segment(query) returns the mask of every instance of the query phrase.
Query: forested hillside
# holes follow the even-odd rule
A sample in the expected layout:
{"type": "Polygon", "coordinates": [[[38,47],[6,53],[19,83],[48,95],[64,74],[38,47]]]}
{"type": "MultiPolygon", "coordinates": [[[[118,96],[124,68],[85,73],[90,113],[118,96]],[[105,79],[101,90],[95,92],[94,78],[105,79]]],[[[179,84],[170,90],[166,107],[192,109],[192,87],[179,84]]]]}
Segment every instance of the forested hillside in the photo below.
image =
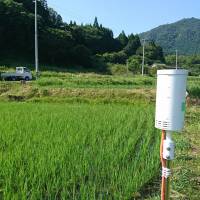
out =
{"type": "MultiPolygon", "coordinates": [[[[93,24],[76,25],[76,22],[63,22],[62,17],[53,9],[48,7],[46,0],[39,0],[38,4],[39,43],[39,57],[40,63],[59,66],[59,65],[70,66],[78,65],[87,68],[92,68],[96,70],[105,70],[108,63],[119,64],[132,63],[131,70],[136,71],[141,64],[141,58],[142,52],[140,40],[138,35],[127,35],[123,32],[115,39],[112,31],[101,24],[100,25],[96,17],[93,24]]],[[[0,59],[11,59],[24,60],[30,63],[34,63],[34,0],[0,0],[0,59]]],[[[151,64],[155,62],[164,62],[164,59],[161,47],[157,46],[154,42],[150,42],[146,48],[147,63],[151,64]]]]}
{"type": "Polygon", "coordinates": [[[192,18],[188,18],[190,19],[183,19],[175,23],[163,25],[144,33],[140,34],[140,37],[148,39],[153,40],[158,44],[162,46],[165,53],[168,54],[174,54],[175,50],[178,49],[179,53],[184,55],[200,54],[200,19],[192,18]]]}

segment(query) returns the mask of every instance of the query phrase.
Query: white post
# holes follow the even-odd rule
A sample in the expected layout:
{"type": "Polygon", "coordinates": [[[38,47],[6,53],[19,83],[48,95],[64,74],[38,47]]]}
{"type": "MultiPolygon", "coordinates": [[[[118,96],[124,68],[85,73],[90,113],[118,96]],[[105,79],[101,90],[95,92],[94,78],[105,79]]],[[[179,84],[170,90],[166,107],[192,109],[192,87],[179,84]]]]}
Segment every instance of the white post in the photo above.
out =
{"type": "Polygon", "coordinates": [[[35,0],[35,64],[36,78],[37,79],[39,75],[39,68],[38,53],[38,31],[37,16],[37,0],[35,0]]]}
{"type": "Polygon", "coordinates": [[[178,68],[178,50],[176,50],[176,71],[178,68]]]}
{"type": "Polygon", "coordinates": [[[143,41],[143,53],[142,66],[142,76],[144,76],[144,71],[145,57],[145,39],[141,40],[143,41]]]}
{"type": "Polygon", "coordinates": [[[165,178],[165,200],[169,200],[170,198],[170,178],[172,174],[171,165],[174,158],[174,154],[175,144],[172,139],[172,132],[170,131],[166,131],[166,139],[164,140],[163,147],[163,159],[167,160],[166,161],[166,167],[163,167],[162,170],[162,176],[166,177],[165,178]]]}
{"type": "Polygon", "coordinates": [[[127,76],[128,76],[129,71],[129,67],[128,60],[126,62],[127,76]]]}

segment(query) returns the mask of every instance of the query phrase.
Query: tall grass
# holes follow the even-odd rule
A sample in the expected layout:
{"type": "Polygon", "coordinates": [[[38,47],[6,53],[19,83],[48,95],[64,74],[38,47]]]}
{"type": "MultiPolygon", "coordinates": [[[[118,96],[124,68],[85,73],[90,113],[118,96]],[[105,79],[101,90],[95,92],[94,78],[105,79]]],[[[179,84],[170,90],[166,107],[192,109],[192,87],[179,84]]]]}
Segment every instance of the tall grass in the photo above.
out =
{"type": "Polygon", "coordinates": [[[14,199],[124,199],[133,198],[135,192],[142,188],[158,171],[159,165],[159,135],[154,128],[154,108],[150,105],[148,106],[140,104],[134,106],[128,105],[118,105],[110,104],[106,105],[72,104],[53,104],[1,103],[0,106],[0,175],[0,197],[7,200],[14,199]]]}
{"type": "Polygon", "coordinates": [[[188,80],[188,89],[190,96],[196,98],[200,98],[200,77],[190,77],[188,80]]]}

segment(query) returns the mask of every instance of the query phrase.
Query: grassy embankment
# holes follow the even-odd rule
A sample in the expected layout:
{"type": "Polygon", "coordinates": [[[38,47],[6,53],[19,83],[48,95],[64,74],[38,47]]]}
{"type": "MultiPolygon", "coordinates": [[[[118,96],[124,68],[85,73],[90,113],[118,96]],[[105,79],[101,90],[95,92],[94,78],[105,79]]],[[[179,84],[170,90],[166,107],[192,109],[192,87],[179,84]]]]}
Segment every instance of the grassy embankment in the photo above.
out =
{"type": "MultiPolygon", "coordinates": [[[[81,102],[117,102],[132,103],[138,100],[150,102],[155,99],[155,78],[151,77],[131,76],[111,76],[107,75],[87,74],[76,74],[60,72],[51,72],[47,71],[42,73],[41,77],[39,80],[28,83],[24,85],[20,84],[19,82],[15,83],[11,82],[1,82],[0,87],[0,96],[1,100],[35,101],[58,102],[72,102],[76,101],[81,102]]],[[[194,103],[198,104],[198,98],[200,98],[200,77],[190,77],[188,83],[188,90],[192,98],[194,103]]]]}

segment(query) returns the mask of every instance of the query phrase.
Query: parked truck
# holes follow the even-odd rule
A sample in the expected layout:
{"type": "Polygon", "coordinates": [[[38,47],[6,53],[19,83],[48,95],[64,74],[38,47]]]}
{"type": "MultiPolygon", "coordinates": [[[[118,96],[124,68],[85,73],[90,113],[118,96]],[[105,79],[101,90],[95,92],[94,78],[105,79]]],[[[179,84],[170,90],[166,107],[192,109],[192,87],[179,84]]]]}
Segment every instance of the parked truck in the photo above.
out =
{"type": "Polygon", "coordinates": [[[4,80],[8,80],[12,81],[23,80],[27,81],[32,80],[33,77],[32,76],[31,72],[28,68],[24,67],[16,67],[16,71],[14,72],[9,72],[3,73],[1,74],[1,78],[4,80]]]}

